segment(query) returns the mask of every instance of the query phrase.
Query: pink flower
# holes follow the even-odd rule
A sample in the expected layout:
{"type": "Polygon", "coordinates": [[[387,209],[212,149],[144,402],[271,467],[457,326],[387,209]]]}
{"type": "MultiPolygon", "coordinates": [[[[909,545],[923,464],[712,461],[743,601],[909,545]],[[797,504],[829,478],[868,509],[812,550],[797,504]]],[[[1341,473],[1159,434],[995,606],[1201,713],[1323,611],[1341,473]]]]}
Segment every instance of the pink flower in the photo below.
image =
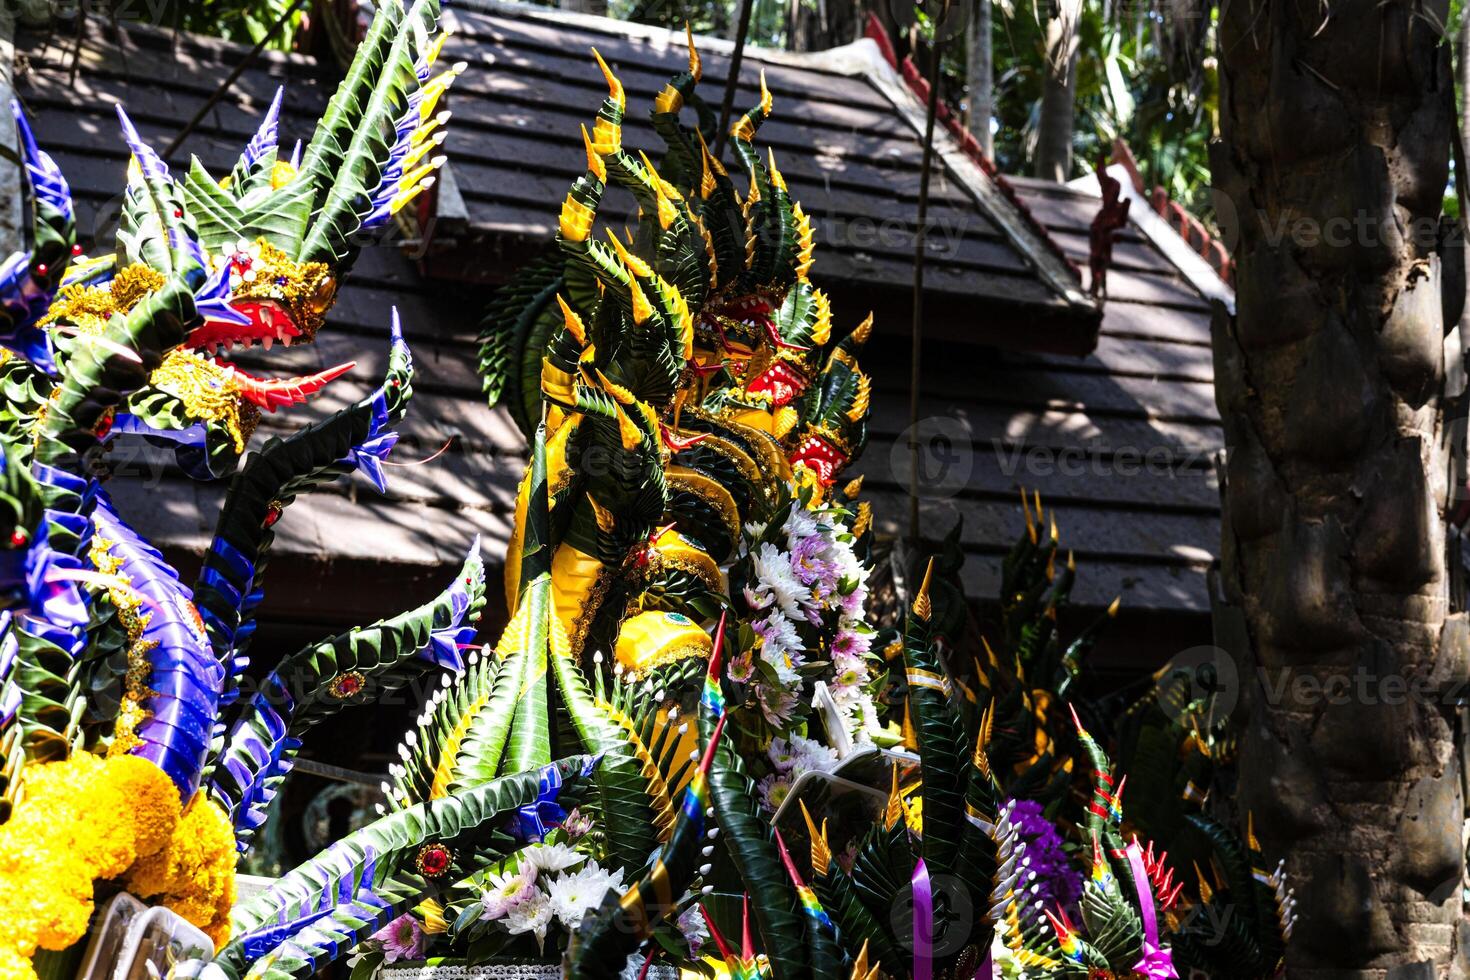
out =
{"type": "Polygon", "coordinates": [[[728,678],[737,683],[747,683],[751,678],[754,672],[753,656],[750,651],[743,651],[730,661],[727,670],[728,678]]]}
{"type": "Polygon", "coordinates": [[[568,837],[574,840],[584,836],[592,830],[593,822],[591,818],[581,813],[580,809],[576,808],[568,814],[561,828],[567,833],[568,837]]]}
{"type": "Polygon", "coordinates": [[[385,962],[393,963],[399,960],[415,960],[422,957],[427,947],[427,938],[416,918],[410,913],[406,912],[375,933],[370,937],[381,942],[385,953],[385,962]]]}

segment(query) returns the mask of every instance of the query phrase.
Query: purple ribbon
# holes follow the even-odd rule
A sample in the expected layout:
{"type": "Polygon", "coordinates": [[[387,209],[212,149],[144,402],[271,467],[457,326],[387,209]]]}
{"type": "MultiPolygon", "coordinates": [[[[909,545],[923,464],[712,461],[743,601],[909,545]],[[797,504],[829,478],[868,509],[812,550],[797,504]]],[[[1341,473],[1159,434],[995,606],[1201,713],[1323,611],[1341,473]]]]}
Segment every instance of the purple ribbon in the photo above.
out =
{"type": "Polygon", "coordinates": [[[975,980],[993,980],[994,976],[993,955],[993,951],[987,950],[985,958],[977,968],[975,974],[975,980]]]}
{"type": "Polygon", "coordinates": [[[925,862],[921,857],[917,863],[911,881],[913,900],[913,980],[933,980],[933,921],[934,915],[932,886],[925,862]]]}
{"type": "Polygon", "coordinates": [[[1178,974],[1172,962],[1172,952],[1158,945],[1159,935],[1154,899],[1141,849],[1135,839],[1125,850],[1131,869],[1137,891],[1145,933],[1140,960],[1132,967],[1133,971],[1152,980],[1178,980],[1178,974]]]}

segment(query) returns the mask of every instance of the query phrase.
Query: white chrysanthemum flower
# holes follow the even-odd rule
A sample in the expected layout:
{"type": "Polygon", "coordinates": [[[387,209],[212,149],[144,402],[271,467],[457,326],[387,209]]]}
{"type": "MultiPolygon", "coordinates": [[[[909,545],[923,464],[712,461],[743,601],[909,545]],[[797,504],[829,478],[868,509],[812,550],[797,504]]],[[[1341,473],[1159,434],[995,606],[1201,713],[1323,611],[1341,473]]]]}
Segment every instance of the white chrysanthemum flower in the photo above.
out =
{"type": "Polygon", "coordinates": [[[570,929],[576,929],[587,911],[598,906],[609,890],[623,890],[623,870],[613,872],[605,871],[594,861],[588,861],[586,866],[573,873],[565,873],[550,882],[548,887],[551,907],[557,919],[570,929]]]}
{"type": "Polygon", "coordinates": [[[819,523],[813,514],[800,506],[793,506],[786,520],[783,524],[782,529],[793,541],[819,533],[819,523]]]}
{"type": "Polygon", "coordinates": [[[789,556],[767,541],[754,553],[752,560],[758,591],[770,594],[788,617],[794,618],[801,615],[801,602],[810,592],[797,579],[791,568],[789,556]]]}
{"type": "Polygon", "coordinates": [[[521,860],[533,866],[541,873],[561,871],[586,861],[587,855],[565,844],[552,844],[538,843],[521,851],[521,860]]]}
{"type": "Polygon", "coordinates": [[[812,739],[793,733],[790,737],[791,750],[795,753],[799,766],[804,769],[813,769],[829,773],[836,767],[838,760],[836,751],[812,739]]]}
{"type": "Polygon", "coordinates": [[[548,927],[553,917],[553,910],[549,897],[539,889],[533,889],[533,893],[509,911],[504,920],[504,924],[508,932],[513,935],[528,933],[534,934],[538,943],[538,948],[543,948],[548,927]]]}

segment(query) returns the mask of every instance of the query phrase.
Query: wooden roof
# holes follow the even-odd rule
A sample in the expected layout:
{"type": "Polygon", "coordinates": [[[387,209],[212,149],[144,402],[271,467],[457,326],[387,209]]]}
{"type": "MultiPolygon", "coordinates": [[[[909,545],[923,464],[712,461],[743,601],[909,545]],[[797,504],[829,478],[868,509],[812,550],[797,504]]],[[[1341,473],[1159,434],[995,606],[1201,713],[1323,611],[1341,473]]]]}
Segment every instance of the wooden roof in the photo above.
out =
{"type": "MultiPolygon", "coordinates": [[[[947,172],[936,181],[936,215],[953,220],[955,251],[933,256],[921,415],[958,421],[970,442],[964,483],[924,502],[936,535],[964,516],[970,595],[993,596],[1000,556],[1020,532],[1019,487],[1038,489],[1082,567],[1076,599],[1098,608],[1120,593],[1126,609],[1194,618],[1208,608],[1203,574],[1219,544],[1218,501],[1209,459],[1223,443],[1213,399],[1207,304],[1155,245],[1131,225],[1117,246],[1095,351],[1084,357],[999,349],[1033,346],[1023,336],[1078,312],[1039,278],[1025,253],[947,172]]],[[[334,622],[375,615],[433,591],[476,532],[492,558],[503,552],[525,446],[506,414],[483,407],[475,374],[473,341],[488,285],[432,280],[394,246],[366,248],[316,346],[270,354],[270,372],[306,371],[354,358],[360,367],[311,406],[265,420],[260,435],[283,431],[359,396],[373,385],[386,359],[388,307],[398,306],[417,362],[416,394],[395,461],[429,458],[453,435],[449,450],[425,465],[391,467],[386,500],[357,478],[297,503],[279,527],[267,612],[283,620],[334,622]]],[[[453,92],[450,148],[454,178],[471,220],[461,239],[436,238],[435,271],[472,279],[503,279],[550,234],[556,205],[582,164],[577,131],[605,89],[585,50],[593,40],[626,82],[631,104],[646,103],[680,58],[678,44],[625,35],[622,23],[555,30],[544,14],[465,13],[461,4],[452,57],[472,62],[453,92]]],[[[903,434],[908,424],[907,316],[889,311],[906,282],[919,148],[894,105],[864,81],[822,67],[799,67],[802,55],[762,56],[778,112],[762,129],[799,200],[819,221],[818,270],[846,325],[871,304],[885,317],[864,361],[876,381],[870,446],[860,465],[884,530],[897,531],[906,519],[903,434]],[[843,231],[865,216],[883,220],[896,237],[868,247],[843,231]]],[[[28,66],[17,83],[40,139],[72,182],[84,236],[92,236],[122,185],[126,158],[111,105],[122,100],[145,138],[161,151],[246,52],[223,42],[131,26],[120,36],[93,23],[81,47],[74,80],[71,44],[20,38],[28,66]]],[[[171,165],[193,152],[220,173],[232,163],[279,84],[289,81],[282,141],[306,136],[331,87],[309,59],[266,54],[206,116],[171,165]]],[[[125,514],[184,563],[207,544],[221,488],[195,485],[140,450],[112,489],[125,514]],[[150,490],[151,474],[167,483],[162,495],[150,490]]],[[[1053,244],[1084,264],[1096,199],[1076,189],[1013,178],[1013,186],[1053,244]]],[[[652,133],[630,121],[629,143],[652,146],[652,133]]],[[[710,84],[722,68],[717,44],[705,53],[710,84]]]]}

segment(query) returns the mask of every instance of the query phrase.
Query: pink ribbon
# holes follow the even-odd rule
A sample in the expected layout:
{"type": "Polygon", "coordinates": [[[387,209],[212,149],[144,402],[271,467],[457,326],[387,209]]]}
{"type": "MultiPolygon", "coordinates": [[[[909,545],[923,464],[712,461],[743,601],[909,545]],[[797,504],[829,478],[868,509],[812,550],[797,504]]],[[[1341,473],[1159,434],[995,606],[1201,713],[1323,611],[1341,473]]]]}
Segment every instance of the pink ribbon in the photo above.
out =
{"type": "Polygon", "coordinates": [[[1145,934],[1141,959],[1132,967],[1133,971],[1153,980],[1178,980],[1178,974],[1173,964],[1171,951],[1158,945],[1158,927],[1154,901],[1142,851],[1136,840],[1127,846],[1126,851],[1138,896],[1145,934]]]}
{"type": "Polygon", "coordinates": [[[931,883],[925,863],[921,857],[917,864],[911,880],[913,899],[913,980],[932,980],[933,970],[933,900],[931,883]]]}

